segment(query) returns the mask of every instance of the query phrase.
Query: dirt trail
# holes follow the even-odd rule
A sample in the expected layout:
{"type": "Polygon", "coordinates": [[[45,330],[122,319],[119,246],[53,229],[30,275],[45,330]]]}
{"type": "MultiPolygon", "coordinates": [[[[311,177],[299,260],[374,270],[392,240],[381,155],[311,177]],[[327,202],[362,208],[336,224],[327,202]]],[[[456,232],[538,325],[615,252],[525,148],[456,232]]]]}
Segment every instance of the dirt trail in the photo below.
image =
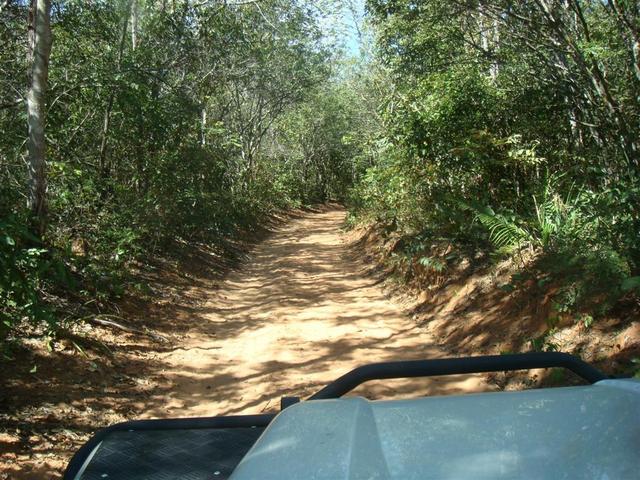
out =
{"type": "MultiPolygon", "coordinates": [[[[353,256],[340,229],[345,215],[341,209],[320,213],[311,213],[291,221],[253,251],[245,265],[228,276],[219,289],[208,292],[210,297],[198,313],[198,324],[192,326],[182,345],[158,358],[167,393],[161,405],[147,410],[147,417],[186,416],[249,413],[277,410],[279,398],[284,395],[307,396],[328,382],[356,366],[374,361],[426,358],[445,356],[428,335],[409,318],[405,307],[387,298],[375,279],[364,274],[362,265],[353,256]]],[[[374,382],[354,392],[374,398],[465,392],[489,389],[478,376],[462,376],[444,379],[374,382]]]]}

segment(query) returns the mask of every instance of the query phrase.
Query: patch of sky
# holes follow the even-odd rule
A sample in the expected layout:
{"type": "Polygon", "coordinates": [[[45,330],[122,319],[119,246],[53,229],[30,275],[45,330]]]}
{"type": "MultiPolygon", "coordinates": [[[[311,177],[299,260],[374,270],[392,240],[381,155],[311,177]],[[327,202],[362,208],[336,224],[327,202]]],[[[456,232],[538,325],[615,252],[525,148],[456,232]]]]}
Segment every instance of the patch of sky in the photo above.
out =
{"type": "Polygon", "coordinates": [[[349,56],[357,57],[361,54],[362,40],[362,32],[365,9],[364,4],[366,0],[335,0],[328,2],[322,2],[323,5],[316,4],[322,13],[320,17],[320,25],[326,38],[328,43],[337,46],[342,47],[349,56]]]}

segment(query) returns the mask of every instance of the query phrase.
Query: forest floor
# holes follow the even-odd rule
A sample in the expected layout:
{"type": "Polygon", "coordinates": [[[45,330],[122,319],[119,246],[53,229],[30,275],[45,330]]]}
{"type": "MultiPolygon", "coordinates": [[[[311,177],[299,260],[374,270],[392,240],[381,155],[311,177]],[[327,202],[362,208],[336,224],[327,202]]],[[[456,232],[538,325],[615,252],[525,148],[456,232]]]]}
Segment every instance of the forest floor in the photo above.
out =
{"type": "MultiPolygon", "coordinates": [[[[59,478],[71,454],[99,427],[128,419],[223,415],[278,411],[280,396],[307,396],[355,366],[375,361],[442,357],[448,354],[410,313],[416,305],[388,297],[382,287],[382,278],[371,274],[371,265],[364,263],[353,238],[341,231],[346,212],[336,207],[316,211],[296,212],[253,248],[239,267],[221,274],[220,259],[204,250],[191,253],[175,264],[161,266],[146,280],[158,296],[149,301],[131,298],[123,302],[121,316],[153,329],[158,335],[146,336],[87,326],[77,336],[55,342],[52,353],[35,340],[16,355],[15,368],[2,368],[0,380],[5,387],[0,397],[0,479],[28,479],[59,478]]],[[[436,379],[373,382],[353,392],[372,398],[388,398],[492,390],[498,387],[483,376],[460,376],[436,379]]]]}

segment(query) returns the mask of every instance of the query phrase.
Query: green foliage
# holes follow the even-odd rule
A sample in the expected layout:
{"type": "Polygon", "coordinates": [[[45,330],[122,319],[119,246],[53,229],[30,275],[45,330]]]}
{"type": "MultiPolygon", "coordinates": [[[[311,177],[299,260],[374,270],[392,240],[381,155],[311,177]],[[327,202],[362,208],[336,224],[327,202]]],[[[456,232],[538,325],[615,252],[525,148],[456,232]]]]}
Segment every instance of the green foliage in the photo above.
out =
{"type": "Polygon", "coordinates": [[[596,246],[593,251],[577,250],[578,242],[572,242],[572,245],[565,246],[556,252],[542,258],[537,267],[547,272],[560,283],[561,287],[555,297],[556,307],[558,311],[570,312],[586,308],[591,309],[595,315],[605,315],[624,294],[621,288],[622,283],[629,274],[630,268],[627,260],[610,247],[604,246],[596,246]]]}
{"type": "Polygon", "coordinates": [[[554,343],[551,338],[556,331],[556,328],[549,328],[541,335],[537,337],[533,338],[529,341],[531,350],[537,352],[549,352],[558,351],[558,345],[554,343]]]}
{"type": "MultiPolygon", "coordinates": [[[[495,1],[466,2],[388,1],[369,0],[367,4],[377,37],[377,56],[373,68],[382,65],[388,87],[377,90],[381,124],[367,164],[352,192],[352,210],[357,217],[373,219],[409,238],[425,234],[433,243],[443,239],[464,249],[491,250],[500,257],[513,256],[542,289],[554,288],[557,309],[594,318],[611,310],[621,297],[638,294],[640,211],[638,156],[638,81],[629,24],[622,24],[609,3],[594,3],[577,12],[578,2],[554,2],[554,22],[538,3],[495,1]]],[[[638,10],[621,4],[626,16],[637,21],[638,10]]],[[[415,251],[415,259],[429,258],[415,251]]]]}
{"type": "Polygon", "coordinates": [[[359,113],[354,93],[344,81],[337,82],[321,86],[311,93],[305,101],[282,118],[278,125],[277,130],[281,137],[278,148],[288,160],[287,179],[291,189],[299,199],[305,202],[324,202],[328,200],[336,200],[343,201],[353,181],[353,158],[360,154],[360,147],[349,140],[359,113]]]}
{"type": "MultiPolygon", "coordinates": [[[[477,212],[477,218],[488,231],[490,239],[497,249],[512,254],[528,248],[541,254],[534,267],[545,274],[544,284],[560,283],[561,287],[556,295],[556,310],[563,312],[568,312],[584,307],[595,308],[597,315],[606,313],[624,293],[632,289],[633,281],[629,277],[632,267],[631,258],[622,256],[601,230],[602,217],[608,213],[594,211],[593,199],[598,197],[589,192],[580,192],[569,188],[569,193],[563,200],[557,192],[560,188],[557,178],[551,178],[546,184],[542,194],[532,198],[533,207],[529,217],[494,213],[489,207],[477,212]]],[[[523,268],[531,266],[522,264],[523,268]]]]}
{"type": "Polygon", "coordinates": [[[429,270],[438,273],[443,273],[446,269],[446,264],[441,260],[436,258],[430,257],[422,257],[418,259],[418,263],[429,270]]]}
{"type": "Polygon", "coordinates": [[[490,239],[498,249],[502,249],[506,248],[510,250],[521,248],[531,240],[531,233],[517,223],[515,216],[512,215],[508,217],[502,214],[497,214],[489,207],[484,210],[477,213],[476,217],[488,230],[490,239]]]}
{"type": "Polygon", "coordinates": [[[16,217],[8,217],[0,222],[0,344],[12,330],[21,327],[22,322],[27,321],[34,323],[46,323],[50,329],[54,327],[54,317],[52,311],[42,301],[40,294],[46,283],[65,283],[69,281],[64,264],[57,259],[52,257],[50,252],[25,228],[24,219],[16,217]]]}
{"type": "Polygon", "coordinates": [[[636,276],[634,277],[629,277],[624,280],[621,286],[622,291],[627,292],[633,291],[636,290],[636,291],[640,289],[640,276],[636,276]]]}

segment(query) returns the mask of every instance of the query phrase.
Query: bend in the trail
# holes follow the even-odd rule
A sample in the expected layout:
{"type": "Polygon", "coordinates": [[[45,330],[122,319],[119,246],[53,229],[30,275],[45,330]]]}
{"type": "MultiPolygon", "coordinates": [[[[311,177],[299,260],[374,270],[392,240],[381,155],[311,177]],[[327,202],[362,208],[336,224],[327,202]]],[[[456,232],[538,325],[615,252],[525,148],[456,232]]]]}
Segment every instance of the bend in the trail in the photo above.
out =
{"type": "MultiPolygon", "coordinates": [[[[334,210],[322,213],[311,213],[291,221],[255,249],[242,267],[230,274],[220,288],[205,292],[211,298],[198,313],[183,345],[158,357],[163,388],[151,398],[147,416],[154,417],[255,413],[277,410],[281,396],[307,396],[355,366],[378,361],[444,357],[444,353],[427,334],[412,321],[402,305],[386,297],[377,281],[363,273],[363,266],[349,252],[340,228],[344,220],[344,210],[334,210]]],[[[371,398],[410,397],[428,394],[460,393],[488,389],[478,376],[460,376],[426,380],[401,380],[374,382],[354,392],[371,398]]]]}

